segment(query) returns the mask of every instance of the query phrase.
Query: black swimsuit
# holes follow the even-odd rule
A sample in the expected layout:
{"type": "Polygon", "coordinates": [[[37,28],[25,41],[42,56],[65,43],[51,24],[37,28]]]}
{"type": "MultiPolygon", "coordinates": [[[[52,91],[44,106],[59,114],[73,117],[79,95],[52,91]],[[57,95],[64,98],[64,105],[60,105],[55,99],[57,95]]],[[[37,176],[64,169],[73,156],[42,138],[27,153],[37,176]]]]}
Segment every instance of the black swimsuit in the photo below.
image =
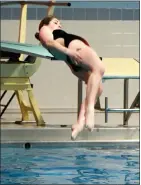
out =
{"type": "Polygon", "coordinates": [[[80,40],[83,42],[87,45],[89,46],[88,42],[84,39],[81,37],[71,34],[69,34],[62,30],[58,29],[59,30],[54,30],[53,32],[54,40],[55,40],[59,38],[63,38],[65,43],[65,47],[68,47],[70,43],[72,40],[77,40],[75,39],[80,40]]]}
{"type": "MultiPolygon", "coordinates": [[[[88,42],[84,39],[81,37],[71,34],[66,33],[65,31],[61,30],[57,29],[59,30],[54,30],[53,32],[54,40],[58,39],[59,38],[63,38],[64,40],[65,47],[69,48],[68,47],[71,41],[75,40],[78,39],[76,40],[81,40],[83,42],[87,45],[89,46],[88,42]]],[[[73,70],[73,71],[77,72],[81,70],[85,70],[84,67],[83,65],[83,67],[79,65],[77,65],[69,58],[71,57],[67,57],[67,61],[65,61],[69,64],[67,65],[70,65],[73,70]]]]}
{"type": "MultiPolygon", "coordinates": [[[[80,40],[88,46],[89,46],[88,42],[84,39],[81,37],[71,34],[69,34],[64,31],[60,29],[56,30],[54,30],[53,33],[54,40],[58,39],[59,38],[63,38],[64,40],[65,47],[68,47],[71,41],[74,40],[80,40]]],[[[67,56],[67,61],[66,61],[68,64],[73,70],[74,71],[76,72],[84,70],[82,71],[89,71],[89,70],[88,66],[77,65],[70,59],[71,58],[67,56]]],[[[35,36],[39,41],[39,33],[36,33],[35,36]]],[[[101,56],[100,59],[102,60],[101,56]]]]}

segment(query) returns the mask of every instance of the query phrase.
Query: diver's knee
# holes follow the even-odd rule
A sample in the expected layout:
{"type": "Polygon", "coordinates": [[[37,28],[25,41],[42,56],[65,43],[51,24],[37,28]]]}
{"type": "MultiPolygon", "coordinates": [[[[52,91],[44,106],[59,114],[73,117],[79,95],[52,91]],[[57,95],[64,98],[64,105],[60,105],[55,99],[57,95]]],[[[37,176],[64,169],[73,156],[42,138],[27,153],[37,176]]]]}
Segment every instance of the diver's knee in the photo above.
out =
{"type": "Polygon", "coordinates": [[[97,71],[99,72],[101,76],[103,76],[105,72],[105,68],[103,64],[101,63],[98,67],[97,71]]]}
{"type": "Polygon", "coordinates": [[[103,76],[105,72],[105,68],[103,64],[101,64],[96,67],[92,68],[92,73],[94,73],[100,76],[101,78],[103,76]]]}

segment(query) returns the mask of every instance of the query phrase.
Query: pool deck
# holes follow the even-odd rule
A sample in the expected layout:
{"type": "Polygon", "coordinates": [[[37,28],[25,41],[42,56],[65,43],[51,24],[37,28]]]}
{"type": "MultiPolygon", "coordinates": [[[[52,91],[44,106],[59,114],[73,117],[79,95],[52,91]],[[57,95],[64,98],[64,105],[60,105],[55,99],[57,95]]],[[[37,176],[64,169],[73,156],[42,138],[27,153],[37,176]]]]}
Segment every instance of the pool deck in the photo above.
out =
{"type": "Polygon", "coordinates": [[[114,121],[112,125],[107,123],[103,124],[95,125],[95,128],[93,132],[89,132],[86,128],[80,133],[75,141],[71,141],[71,125],[48,124],[44,127],[37,127],[35,123],[24,123],[23,125],[19,125],[11,122],[12,123],[1,122],[1,142],[4,143],[12,143],[17,142],[15,143],[26,142],[74,142],[78,141],[77,142],[81,141],[81,142],[85,141],[89,142],[93,141],[94,142],[106,142],[129,141],[134,142],[132,141],[138,142],[139,140],[139,121],[135,122],[137,123],[133,123],[128,126],[124,127],[123,125],[115,124],[114,123],[114,121]]]}

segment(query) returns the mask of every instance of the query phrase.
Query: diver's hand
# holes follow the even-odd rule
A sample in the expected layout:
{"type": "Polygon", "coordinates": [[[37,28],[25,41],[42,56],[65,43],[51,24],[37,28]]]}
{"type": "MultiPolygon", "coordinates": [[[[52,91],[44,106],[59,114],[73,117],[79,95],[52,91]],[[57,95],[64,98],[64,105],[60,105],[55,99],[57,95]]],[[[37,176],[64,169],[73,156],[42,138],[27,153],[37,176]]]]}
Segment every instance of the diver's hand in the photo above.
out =
{"type": "Polygon", "coordinates": [[[79,64],[80,63],[82,59],[78,51],[73,50],[71,49],[67,49],[67,53],[66,54],[70,57],[73,59],[71,60],[75,60],[73,61],[77,63],[75,64],[79,64]]]}

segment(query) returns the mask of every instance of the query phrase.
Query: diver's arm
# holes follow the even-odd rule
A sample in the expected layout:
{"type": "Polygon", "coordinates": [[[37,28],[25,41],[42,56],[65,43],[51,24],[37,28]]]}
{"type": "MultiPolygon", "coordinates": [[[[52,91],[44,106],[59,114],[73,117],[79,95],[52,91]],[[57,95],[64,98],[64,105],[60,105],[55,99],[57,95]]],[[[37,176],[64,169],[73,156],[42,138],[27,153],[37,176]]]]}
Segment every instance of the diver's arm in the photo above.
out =
{"type": "Polygon", "coordinates": [[[66,47],[62,45],[58,42],[53,39],[53,35],[49,28],[45,27],[43,28],[42,28],[39,34],[39,38],[43,45],[48,48],[54,48],[63,53],[69,56],[77,63],[77,62],[81,61],[81,57],[79,53],[78,52],[78,51],[73,50],[66,47]]]}
{"type": "Polygon", "coordinates": [[[54,40],[47,40],[49,41],[45,42],[45,45],[49,48],[54,48],[60,51],[61,52],[62,52],[67,55],[68,53],[68,48],[66,48],[66,47],[62,45],[58,42],[54,40]]]}

